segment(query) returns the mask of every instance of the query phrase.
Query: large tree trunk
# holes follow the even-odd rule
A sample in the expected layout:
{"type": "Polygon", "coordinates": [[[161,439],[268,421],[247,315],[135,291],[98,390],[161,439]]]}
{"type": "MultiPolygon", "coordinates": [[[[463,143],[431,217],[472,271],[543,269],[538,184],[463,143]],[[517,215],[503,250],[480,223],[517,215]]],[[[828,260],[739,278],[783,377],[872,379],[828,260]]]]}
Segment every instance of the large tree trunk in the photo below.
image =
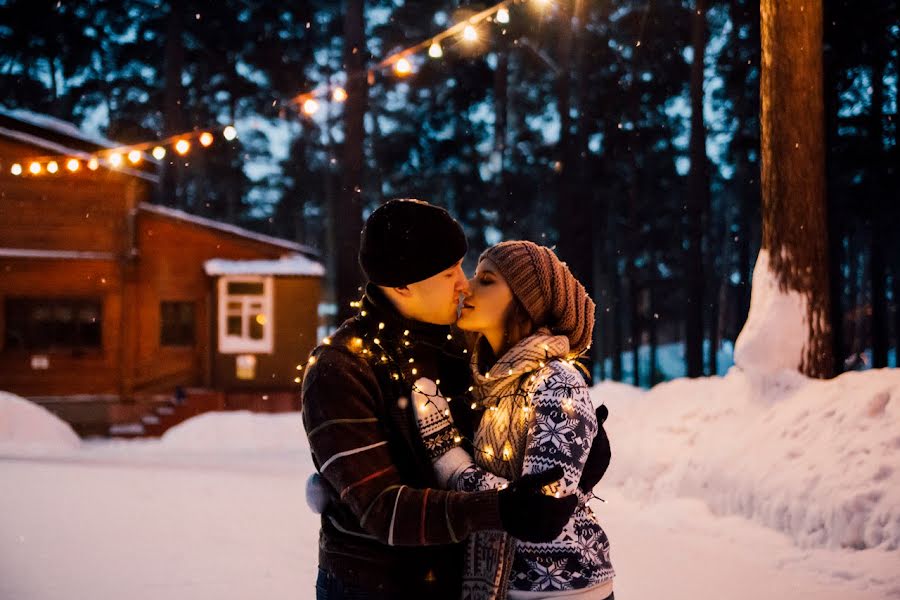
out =
{"type": "Polygon", "coordinates": [[[693,57],[690,82],[691,108],[691,134],[689,146],[690,161],[688,215],[687,282],[688,286],[686,320],[686,357],[688,378],[703,376],[704,300],[704,259],[703,254],[704,216],[708,214],[710,201],[708,161],[706,151],[706,131],[703,114],[703,92],[705,51],[707,34],[706,17],[706,0],[696,0],[695,9],[692,16],[692,39],[693,57]]]}
{"type": "Polygon", "coordinates": [[[344,108],[344,135],[341,188],[336,198],[338,207],[332,214],[336,219],[336,249],[335,297],[339,322],[353,313],[350,303],[360,297],[361,274],[358,265],[359,236],[362,225],[362,196],[364,153],[364,117],[366,112],[368,84],[365,64],[367,56],[364,27],[364,0],[346,0],[344,26],[344,67],[347,74],[346,90],[348,95],[344,108]]]}
{"type": "Polygon", "coordinates": [[[762,246],[755,270],[750,314],[737,344],[734,360],[741,368],[769,372],[792,367],[811,377],[829,377],[833,370],[829,305],[823,126],[822,43],[822,1],[786,2],[782,0],[763,0],[761,4],[762,57],[761,86],[761,136],[763,233],[762,246]]]}

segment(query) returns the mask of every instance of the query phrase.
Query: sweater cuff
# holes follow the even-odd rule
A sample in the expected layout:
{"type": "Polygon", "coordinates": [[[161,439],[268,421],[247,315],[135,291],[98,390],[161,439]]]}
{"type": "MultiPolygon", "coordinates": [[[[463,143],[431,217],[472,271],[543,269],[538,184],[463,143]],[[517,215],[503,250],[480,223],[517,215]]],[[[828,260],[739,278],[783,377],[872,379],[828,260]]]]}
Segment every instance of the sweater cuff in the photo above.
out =
{"type": "Polygon", "coordinates": [[[486,530],[502,530],[503,528],[499,510],[499,498],[497,490],[491,490],[482,492],[466,493],[466,511],[469,517],[470,532],[486,530]]]}

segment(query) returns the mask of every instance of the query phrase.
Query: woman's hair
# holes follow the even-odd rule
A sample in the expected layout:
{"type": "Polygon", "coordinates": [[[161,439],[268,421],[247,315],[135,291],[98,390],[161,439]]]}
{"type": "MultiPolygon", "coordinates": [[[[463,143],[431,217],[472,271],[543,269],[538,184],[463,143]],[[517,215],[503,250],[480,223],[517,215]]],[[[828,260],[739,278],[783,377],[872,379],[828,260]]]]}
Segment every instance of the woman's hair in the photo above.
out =
{"type": "Polygon", "coordinates": [[[507,308],[504,320],[504,352],[519,342],[533,333],[537,328],[534,322],[519,299],[513,294],[511,303],[507,308]]]}

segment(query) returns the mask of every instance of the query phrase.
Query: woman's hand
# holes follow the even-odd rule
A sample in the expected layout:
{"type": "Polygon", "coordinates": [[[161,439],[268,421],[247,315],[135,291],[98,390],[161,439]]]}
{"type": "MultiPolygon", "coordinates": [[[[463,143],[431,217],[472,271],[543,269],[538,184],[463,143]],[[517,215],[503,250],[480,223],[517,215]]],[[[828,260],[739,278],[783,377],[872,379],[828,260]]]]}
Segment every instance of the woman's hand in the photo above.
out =
{"type": "Polygon", "coordinates": [[[429,458],[434,462],[449,450],[459,445],[461,441],[461,437],[454,424],[448,402],[438,389],[437,384],[429,378],[421,377],[413,384],[412,391],[414,411],[419,432],[428,453],[429,458]]]}

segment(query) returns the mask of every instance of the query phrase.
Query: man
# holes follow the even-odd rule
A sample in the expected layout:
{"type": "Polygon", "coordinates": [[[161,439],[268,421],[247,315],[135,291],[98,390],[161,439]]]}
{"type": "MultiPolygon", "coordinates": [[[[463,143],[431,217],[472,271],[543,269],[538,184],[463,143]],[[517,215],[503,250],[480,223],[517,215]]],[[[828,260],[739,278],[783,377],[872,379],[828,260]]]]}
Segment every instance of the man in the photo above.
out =
{"type": "Polygon", "coordinates": [[[358,313],[313,351],[302,385],[303,418],[315,464],[332,498],[322,516],[317,593],[319,600],[345,598],[459,598],[462,575],[462,540],[475,531],[504,529],[516,538],[534,541],[555,539],[575,508],[575,497],[556,498],[542,493],[541,488],[561,478],[562,472],[548,472],[522,478],[502,491],[466,493],[434,489],[433,469],[418,432],[410,401],[413,383],[423,377],[431,379],[449,399],[454,418],[463,435],[471,435],[472,426],[467,401],[469,379],[467,354],[453,337],[449,326],[456,320],[458,299],[469,287],[460,265],[468,247],[461,227],[445,210],[418,200],[393,200],[376,209],[367,221],[361,235],[360,264],[369,281],[358,313]]]}

